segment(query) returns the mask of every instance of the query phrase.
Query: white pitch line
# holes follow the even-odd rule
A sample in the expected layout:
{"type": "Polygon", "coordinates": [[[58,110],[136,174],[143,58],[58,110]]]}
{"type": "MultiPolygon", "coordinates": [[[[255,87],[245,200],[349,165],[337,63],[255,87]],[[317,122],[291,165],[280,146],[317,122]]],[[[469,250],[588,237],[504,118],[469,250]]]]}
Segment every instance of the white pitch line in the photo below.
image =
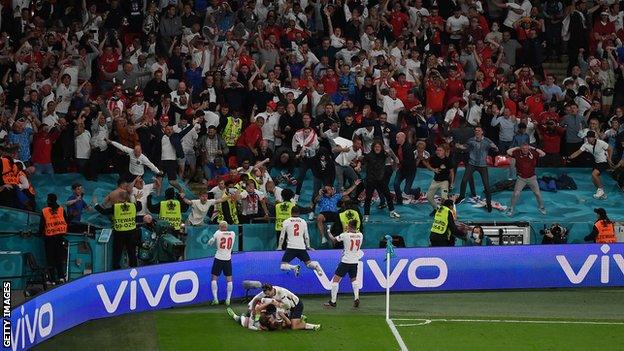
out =
{"type": "Polygon", "coordinates": [[[420,326],[429,324],[433,322],[472,322],[495,323],[514,323],[537,324],[570,324],[593,325],[624,325],[624,322],[593,321],[569,321],[561,320],[563,321],[553,320],[508,320],[494,319],[490,320],[486,319],[393,319],[397,321],[423,321],[419,323],[397,324],[396,327],[420,326]]]}
{"type": "Polygon", "coordinates": [[[409,351],[407,347],[400,334],[396,328],[394,322],[390,319],[386,319],[386,321],[400,347],[400,351],[409,351]]]}

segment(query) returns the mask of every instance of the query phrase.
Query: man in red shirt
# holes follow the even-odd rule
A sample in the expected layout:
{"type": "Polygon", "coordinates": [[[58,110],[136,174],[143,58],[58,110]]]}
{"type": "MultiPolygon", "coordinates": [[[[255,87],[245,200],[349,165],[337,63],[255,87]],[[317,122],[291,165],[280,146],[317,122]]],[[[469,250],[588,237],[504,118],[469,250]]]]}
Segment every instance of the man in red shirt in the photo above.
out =
{"type": "Polygon", "coordinates": [[[515,159],[515,163],[518,177],[517,178],[512,196],[511,203],[507,213],[510,217],[513,216],[515,205],[522,191],[527,184],[535,195],[538,205],[538,209],[540,213],[545,215],[546,211],[537,180],[535,169],[539,158],[545,156],[544,151],[536,148],[530,147],[528,143],[524,143],[519,147],[515,147],[507,150],[508,155],[515,159]]]}
{"type": "Polygon", "coordinates": [[[436,69],[431,73],[433,78],[427,81],[426,86],[426,107],[432,110],[433,113],[438,113],[442,112],[444,108],[445,94],[445,84],[444,80],[440,74],[436,69]]]}
{"type": "Polygon", "coordinates": [[[64,118],[60,118],[58,123],[60,124],[52,128],[43,124],[41,129],[33,135],[33,144],[32,161],[38,174],[54,174],[51,157],[51,154],[53,145],[60,135],[60,129],[67,125],[64,118]]]}
{"type": "Polygon", "coordinates": [[[537,119],[540,114],[544,111],[544,99],[542,93],[539,91],[536,93],[534,88],[534,95],[529,96],[525,99],[525,103],[528,107],[528,111],[534,119],[537,119]]]}
{"type": "Polygon", "coordinates": [[[554,120],[550,119],[544,124],[538,124],[538,133],[542,143],[542,148],[546,155],[542,159],[539,166],[546,167],[559,167],[561,164],[560,148],[562,139],[565,134],[565,129],[556,125],[554,120]]]}
{"type": "Polygon", "coordinates": [[[545,123],[549,120],[553,120],[554,122],[559,123],[560,119],[559,115],[556,111],[557,107],[557,103],[545,103],[544,106],[544,111],[539,114],[538,115],[534,120],[539,124],[543,124],[545,123]]]}
{"type": "Polygon", "coordinates": [[[462,98],[464,91],[464,86],[456,66],[450,66],[449,71],[449,76],[446,81],[446,85],[445,100],[447,106],[450,100],[454,98],[462,98]]]}
{"type": "Polygon", "coordinates": [[[240,163],[244,160],[252,160],[254,156],[258,154],[258,150],[259,144],[262,139],[262,129],[261,129],[264,124],[264,117],[256,117],[256,121],[248,126],[242,133],[238,139],[236,145],[236,154],[238,162],[240,163]]]}
{"type": "Polygon", "coordinates": [[[339,79],[335,72],[333,68],[328,68],[326,74],[322,77],[321,81],[323,84],[325,88],[325,93],[331,95],[337,92],[338,91],[338,87],[339,79]]]}
{"type": "Polygon", "coordinates": [[[393,10],[389,15],[390,19],[390,23],[392,27],[392,31],[395,38],[399,38],[402,34],[403,30],[409,23],[409,16],[401,10],[401,3],[397,1],[394,3],[393,10]]]}
{"type": "Polygon", "coordinates": [[[407,100],[408,92],[409,90],[413,88],[414,84],[411,82],[406,81],[406,76],[403,72],[398,75],[398,80],[394,81],[392,85],[392,86],[396,91],[396,97],[402,101],[405,104],[407,100]]]}

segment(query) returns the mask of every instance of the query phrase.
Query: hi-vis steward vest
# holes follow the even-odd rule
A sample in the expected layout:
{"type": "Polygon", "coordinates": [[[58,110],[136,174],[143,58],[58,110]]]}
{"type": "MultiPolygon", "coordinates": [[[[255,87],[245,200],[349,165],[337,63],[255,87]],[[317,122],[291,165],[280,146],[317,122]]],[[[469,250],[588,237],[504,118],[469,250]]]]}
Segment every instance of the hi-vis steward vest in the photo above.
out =
{"type": "Polygon", "coordinates": [[[617,240],[615,233],[614,224],[611,222],[609,222],[602,220],[595,222],[595,225],[598,230],[598,234],[596,238],[596,243],[615,243],[617,240]]]}
{"type": "Polygon", "coordinates": [[[238,122],[234,122],[234,118],[230,116],[231,117],[227,117],[227,123],[222,133],[222,137],[227,146],[231,147],[235,146],[237,141],[241,134],[243,121],[240,118],[236,120],[238,122]]]}
{"type": "MultiPolygon", "coordinates": [[[[29,179],[29,188],[27,189],[30,194],[34,196],[36,194],[32,183],[29,179]]],[[[23,175],[27,180],[28,178],[27,176],[23,171],[19,171],[18,176],[18,182],[20,177],[21,178],[23,175]]]]}
{"type": "Polygon", "coordinates": [[[283,202],[275,204],[275,231],[281,231],[283,226],[283,221],[291,217],[291,211],[295,204],[290,201],[283,202]]]}
{"type": "Polygon", "coordinates": [[[339,213],[339,218],[342,225],[343,231],[347,231],[349,224],[350,220],[356,220],[357,224],[355,230],[359,232],[361,224],[360,220],[359,215],[357,211],[352,209],[348,209],[339,213]]]}
{"type": "Polygon", "coordinates": [[[442,206],[435,212],[434,220],[432,225],[431,232],[436,234],[447,235],[448,223],[448,217],[450,210],[446,206],[442,206]]]}
{"type": "Polygon", "coordinates": [[[181,206],[179,200],[164,200],[160,202],[159,220],[160,219],[167,221],[175,230],[180,230],[181,228],[182,217],[181,212],[181,206]]]}
{"type": "Polygon", "coordinates": [[[8,158],[2,157],[2,177],[4,184],[9,185],[15,185],[19,184],[19,175],[18,177],[19,172],[15,164],[11,164],[8,158]]]}
{"type": "Polygon", "coordinates": [[[118,203],[114,204],[113,209],[113,215],[112,219],[113,225],[113,230],[118,231],[128,231],[136,229],[136,207],[134,203],[124,202],[126,203],[118,203]]]}
{"type": "Polygon", "coordinates": [[[64,218],[63,214],[64,212],[63,207],[58,207],[54,212],[51,207],[46,207],[42,209],[42,214],[44,222],[44,236],[52,236],[59,235],[67,233],[67,224],[64,218]]]}
{"type": "MultiPolygon", "coordinates": [[[[236,201],[235,201],[230,197],[229,199],[224,202],[217,204],[217,222],[225,221],[225,217],[223,207],[227,205],[232,223],[227,223],[229,224],[239,224],[237,213],[236,201]]],[[[225,194],[224,192],[224,196],[225,198],[225,194]]]]}

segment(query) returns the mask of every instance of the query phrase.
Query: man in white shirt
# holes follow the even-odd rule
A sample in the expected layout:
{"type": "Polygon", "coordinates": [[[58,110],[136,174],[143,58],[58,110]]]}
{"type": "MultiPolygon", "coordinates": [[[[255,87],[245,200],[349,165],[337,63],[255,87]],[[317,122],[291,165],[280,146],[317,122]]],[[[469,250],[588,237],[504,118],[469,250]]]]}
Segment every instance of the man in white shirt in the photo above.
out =
{"type": "Polygon", "coordinates": [[[358,220],[350,220],[348,224],[348,230],[337,237],[328,232],[329,239],[335,244],[338,242],[343,242],[343,253],[340,264],[338,266],[332,279],[331,298],[324,306],[329,307],[336,307],[337,296],[339,288],[339,284],[343,277],[348,274],[351,280],[354,296],[353,308],[359,308],[359,287],[357,281],[358,262],[363,255],[361,248],[363,241],[363,234],[357,231],[358,220]]]}
{"type": "MultiPolygon", "coordinates": [[[[190,96],[188,92],[187,93],[187,88],[185,82],[179,82],[178,85],[177,90],[175,90],[170,93],[171,99],[171,103],[176,106],[178,110],[185,111],[189,107],[190,101],[190,96]]],[[[175,116],[176,120],[180,120],[180,113],[176,112],[175,116]]]]}
{"type": "MultiPolygon", "coordinates": [[[[181,139],[181,143],[184,154],[184,158],[178,159],[179,176],[184,179],[186,165],[189,165],[189,179],[195,175],[196,165],[196,160],[195,147],[199,136],[197,131],[202,127],[198,124],[195,124],[191,130],[181,139]]],[[[179,133],[188,127],[188,121],[183,117],[173,128],[174,132],[179,133]]]]}
{"type": "Polygon", "coordinates": [[[592,175],[592,182],[597,189],[596,193],[592,197],[603,200],[607,198],[600,176],[602,172],[604,172],[608,169],[614,167],[612,160],[612,149],[607,142],[597,139],[595,132],[591,130],[586,133],[586,142],[581,147],[581,148],[569,156],[568,159],[574,159],[582,153],[584,152],[588,152],[593,155],[594,161],[592,175]]]}
{"type": "Polygon", "coordinates": [[[142,92],[138,91],[135,94],[136,101],[131,105],[130,110],[132,120],[136,123],[140,122],[143,116],[147,111],[148,108],[150,107],[148,103],[144,101],[144,97],[142,92]]]}
{"type": "Polygon", "coordinates": [[[137,213],[137,222],[141,222],[144,216],[150,214],[147,205],[147,197],[151,194],[160,191],[161,182],[161,178],[154,178],[154,183],[145,184],[145,183],[142,177],[137,177],[134,181],[134,185],[132,191],[132,196],[137,200],[135,201],[141,203],[141,209],[137,213]]]}
{"type": "Polygon", "coordinates": [[[300,218],[300,210],[298,206],[294,206],[291,211],[291,217],[283,221],[282,228],[278,242],[277,250],[281,250],[285,237],[287,241],[287,246],[284,254],[281,260],[280,269],[284,271],[294,271],[297,278],[300,273],[300,265],[291,265],[290,262],[296,257],[307,266],[306,267],[315,271],[320,277],[324,274],[320,266],[317,261],[312,261],[309,256],[307,249],[311,249],[310,244],[307,223],[304,219],[300,218]]]}
{"type": "Polygon", "coordinates": [[[216,199],[209,199],[209,195],[208,192],[202,192],[199,199],[190,200],[186,198],[183,198],[183,201],[191,207],[191,211],[187,219],[187,224],[191,226],[200,226],[204,224],[204,220],[210,208],[211,207],[217,204],[219,204],[229,199],[229,195],[216,199]]]}
{"type": "Polygon", "coordinates": [[[507,8],[508,12],[506,17],[503,23],[503,25],[509,28],[510,30],[515,31],[514,24],[520,19],[524,17],[529,16],[532,8],[532,3],[528,0],[511,0],[504,4],[494,1],[493,3],[497,6],[501,8],[507,8]]]}
{"type": "Polygon", "coordinates": [[[276,112],[277,108],[277,103],[271,100],[267,104],[266,111],[253,116],[251,122],[254,123],[257,117],[264,117],[264,123],[261,128],[262,130],[262,135],[263,139],[267,141],[269,149],[275,150],[276,138],[274,132],[279,129],[280,114],[276,112]]]}
{"type": "Polygon", "coordinates": [[[249,302],[248,307],[250,311],[258,310],[255,307],[263,307],[255,305],[264,298],[271,298],[282,307],[290,311],[291,329],[296,330],[319,330],[322,326],[319,324],[312,324],[302,321],[302,318],[304,306],[299,297],[286,289],[278,286],[273,286],[270,284],[264,284],[262,287],[262,292],[259,293],[249,302]]]}
{"type": "Polygon", "coordinates": [[[450,38],[452,42],[458,44],[461,39],[463,30],[469,26],[470,22],[468,18],[462,14],[460,7],[455,7],[453,16],[449,17],[446,22],[446,32],[450,34],[450,38]]]}
{"type": "Polygon", "coordinates": [[[228,223],[222,220],[219,224],[219,228],[214,234],[212,238],[208,241],[208,245],[213,245],[214,243],[217,249],[215,254],[211,274],[211,287],[213,298],[211,305],[219,305],[217,279],[222,273],[225,275],[227,283],[227,293],[225,302],[226,306],[230,306],[230,300],[233,289],[232,274],[232,267],[231,263],[232,249],[237,235],[232,231],[228,231],[228,223]]]}
{"type": "Polygon", "coordinates": [[[387,122],[395,126],[398,126],[398,121],[399,113],[406,108],[403,103],[397,96],[395,88],[390,88],[388,94],[382,96],[383,111],[387,114],[387,122]]]}
{"type": "Polygon", "coordinates": [[[147,166],[155,175],[160,176],[161,174],[160,170],[150,161],[146,155],[142,154],[142,149],[140,145],[136,145],[134,148],[130,148],[123,145],[117,142],[106,139],[107,144],[113,145],[116,148],[125,153],[129,156],[129,161],[128,172],[125,180],[131,181],[138,176],[143,176],[144,172],[144,166],[147,166]]]}
{"type": "Polygon", "coordinates": [[[337,189],[343,192],[346,187],[344,182],[345,175],[352,182],[359,178],[354,168],[359,168],[359,163],[362,157],[362,144],[361,139],[355,138],[351,147],[345,147],[337,146],[331,151],[339,154],[335,159],[335,163],[337,183],[337,189]]]}

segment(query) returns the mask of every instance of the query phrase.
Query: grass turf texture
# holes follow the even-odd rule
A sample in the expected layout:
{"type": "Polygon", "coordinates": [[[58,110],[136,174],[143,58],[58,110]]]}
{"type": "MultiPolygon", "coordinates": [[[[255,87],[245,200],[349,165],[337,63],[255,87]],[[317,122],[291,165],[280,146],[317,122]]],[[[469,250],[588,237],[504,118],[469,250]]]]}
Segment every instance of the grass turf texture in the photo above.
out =
{"type": "MultiPolygon", "coordinates": [[[[624,325],[497,323],[487,322],[442,322],[435,319],[476,319],[591,321],[624,322],[624,289],[576,289],[570,290],[516,291],[447,293],[395,294],[391,296],[391,312],[398,330],[410,350],[591,350],[600,347],[601,351],[622,349],[622,335],[624,325]],[[399,326],[423,321],[403,321],[399,319],[434,319],[433,323],[419,326],[399,326]]],[[[383,318],[384,295],[361,295],[361,308],[353,311],[351,296],[340,295],[337,309],[326,309],[321,306],[327,297],[303,297],[306,315],[311,323],[322,323],[322,331],[287,331],[266,333],[247,331],[228,317],[223,306],[196,306],[137,314],[89,322],[62,334],[40,345],[36,350],[233,350],[269,349],[298,351],[334,349],[343,350],[399,350],[398,345],[383,318]]],[[[231,307],[241,313],[245,307],[236,303],[231,307]]]]}

